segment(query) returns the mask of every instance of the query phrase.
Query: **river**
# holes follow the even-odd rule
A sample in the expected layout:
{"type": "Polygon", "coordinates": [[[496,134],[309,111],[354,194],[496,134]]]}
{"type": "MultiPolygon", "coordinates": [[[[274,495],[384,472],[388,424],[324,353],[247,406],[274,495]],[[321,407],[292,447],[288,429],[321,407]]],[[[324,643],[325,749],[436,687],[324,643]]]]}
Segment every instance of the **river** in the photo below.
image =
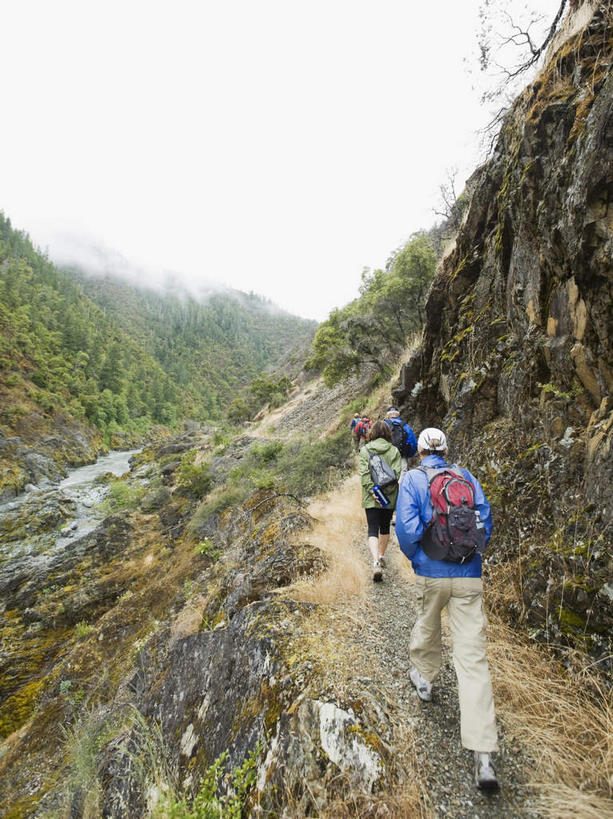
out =
{"type": "Polygon", "coordinates": [[[82,487],[93,482],[100,474],[111,473],[119,477],[129,471],[129,464],[130,458],[141,450],[138,449],[126,451],[111,451],[107,455],[99,457],[95,463],[74,469],[69,474],[59,485],[59,489],[76,491],[76,487],[82,487]]]}
{"type": "Polygon", "coordinates": [[[107,482],[96,483],[98,476],[110,473],[118,477],[129,471],[130,458],[141,450],[137,449],[125,451],[112,451],[107,455],[99,457],[95,463],[74,469],[57,485],[27,492],[7,503],[0,505],[0,563],[5,563],[27,554],[38,554],[59,548],[63,549],[75,540],[91,532],[103,520],[105,511],[101,503],[110,490],[107,482]]]}
{"type": "Polygon", "coordinates": [[[102,518],[99,507],[109,489],[107,484],[94,484],[95,479],[104,474],[110,473],[119,477],[129,471],[129,462],[132,456],[141,450],[130,450],[128,451],[111,451],[107,455],[99,457],[95,463],[72,470],[69,474],[59,485],[59,489],[62,493],[76,504],[76,512],[73,519],[60,529],[59,537],[73,540],[93,530],[102,518]]]}

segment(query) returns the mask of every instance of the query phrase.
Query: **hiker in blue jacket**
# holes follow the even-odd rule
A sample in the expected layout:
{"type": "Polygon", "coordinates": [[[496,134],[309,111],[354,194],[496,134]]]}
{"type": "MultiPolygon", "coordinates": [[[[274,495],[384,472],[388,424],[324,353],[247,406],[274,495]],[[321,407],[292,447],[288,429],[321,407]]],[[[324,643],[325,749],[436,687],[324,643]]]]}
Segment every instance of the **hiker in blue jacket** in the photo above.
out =
{"type": "Polygon", "coordinates": [[[408,424],[403,421],[397,408],[391,405],[387,411],[384,421],[390,428],[392,432],[392,441],[399,451],[402,458],[402,469],[401,476],[408,470],[408,459],[414,456],[417,450],[417,440],[414,432],[408,424]]]}
{"type": "Polygon", "coordinates": [[[351,421],[350,428],[351,430],[352,440],[357,451],[359,448],[359,441],[356,435],[356,428],[359,423],[361,419],[360,415],[357,413],[355,413],[351,421]]]}
{"type": "MultiPolygon", "coordinates": [[[[482,561],[479,552],[462,564],[426,556],[421,544],[425,529],[433,515],[428,475],[420,468],[409,470],[400,486],[396,512],[396,534],[402,551],[411,562],[416,576],[418,617],[413,628],[410,641],[411,668],[409,674],[420,698],[428,702],[432,697],[432,684],[441,667],[441,611],[447,607],[453,643],[453,657],[458,683],[461,723],[461,737],[463,746],[473,751],[475,760],[475,782],[480,789],[495,790],[498,785],[490,754],[498,749],[492,688],[486,654],[485,617],[482,600],[482,561]]],[[[449,465],[446,460],[447,442],[444,432],[434,427],[422,431],[418,440],[418,453],[422,467],[441,468],[449,465]]],[[[484,528],[486,544],[491,534],[492,526],[490,507],[479,482],[467,469],[460,468],[461,473],[474,487],[474,504],[484,528]]]]}

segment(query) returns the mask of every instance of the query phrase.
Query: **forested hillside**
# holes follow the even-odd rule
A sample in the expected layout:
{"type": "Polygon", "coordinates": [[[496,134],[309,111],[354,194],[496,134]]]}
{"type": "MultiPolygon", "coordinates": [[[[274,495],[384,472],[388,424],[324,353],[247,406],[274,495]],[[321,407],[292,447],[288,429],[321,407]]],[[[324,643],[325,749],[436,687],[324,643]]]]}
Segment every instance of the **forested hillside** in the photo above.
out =
{"type": "Polygon", "coordinates": [[[12,228],[10,220],[0,213],[0,370],[2,374],[2,411],[0,422],[7,431],[23,431],[20,420],[34,412],[50,417],[60,411],[96,426],[102,434],[108,435],[121,428],[129,433],[142,432],[150,422],[171,423],[177,416],[192,412],[197,404],[194,393],[179,389],[159,364],[105,312],[95,306],[71,277],[58,269],[33,246],[27,235],[12,228]]]}
{"type": "Polygon", "coordinates": [[[185,417],[200,421],[218,418],[240,389],[268,366],[284,359],[292,346],[311,337],[315,323],[285,314],[256,296],[229,292],[212,294],[206,302],[143,290],[111,278],[93,280],[58,268],[34,247],[26,233],[14,229],[9,219],[0,213],[0,432],[1,492],[11,493],[54,473],[50,462],[42,469],[25,466],[26,457],[35,462],[41,455],[63,465],[91,460],[102,445],[125,446],[144,440],[154,425],[172,426],[185,417]]]}
{"type": "Polygon", "coordinates": [[[200,301],[186,292],[159,292],[130,285],[110,275],[92,276],[82,269],[71,268],[70,272],[76,277],[85,293],[108,314],[149,354],[155,359],[181,390],[188,390],[199,397],[199,414],[209,418],[221,418],[237,389],[247,384],[268,366],[277,364],[289,349],[309,340],[317,323],[287,314],[257,295],[227,290],[211,291],[200,301]]]}

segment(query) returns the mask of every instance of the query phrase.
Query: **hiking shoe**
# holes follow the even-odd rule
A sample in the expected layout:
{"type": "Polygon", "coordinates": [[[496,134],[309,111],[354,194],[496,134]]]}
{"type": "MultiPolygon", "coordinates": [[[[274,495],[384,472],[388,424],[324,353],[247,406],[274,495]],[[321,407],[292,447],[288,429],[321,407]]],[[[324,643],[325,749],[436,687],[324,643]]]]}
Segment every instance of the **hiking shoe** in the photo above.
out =
{"type": "Polygon", "coordinates": [[[482,753],[474,751],[475,769],[475,783],[478,788],[485,791],[493,791],[498,789],[499,787],[495,771],[489,753],[482,753]]]}
{"type": "Polygon", "coordinates": [[[382,569],[386,567],[385,557],[382,555],[379,556],[379,561],[378,561],[382,569]]]}
{"type": "Polygon", "coordinates": [[[431,701],[432,697],[432,683],[427,681],[421,674],[417,668],[414,665],[410,670],[409,674],[411,681],[415,687],[419,697],[424,701],[431,701]]]}
{"type": "Polygon", "coordinates": [[[383,578],[382,568],[380,560],[374,562],[373,567],[373,582],[381,582],[383,578]]]}

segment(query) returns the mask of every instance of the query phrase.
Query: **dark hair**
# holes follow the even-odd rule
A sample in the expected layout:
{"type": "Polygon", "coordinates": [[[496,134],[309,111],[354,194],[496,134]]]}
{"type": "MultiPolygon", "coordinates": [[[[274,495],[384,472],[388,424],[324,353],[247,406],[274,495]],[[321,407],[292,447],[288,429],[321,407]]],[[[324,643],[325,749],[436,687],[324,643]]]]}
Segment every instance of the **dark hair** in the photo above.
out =
{"type": "Polygon", "coordinates": [[[391,431],[389,426],[382,420],[378,420],[373,425],[368,433],[367,440],[369,442],[378,438],[383,438],[391,443],[391,431]]]}

